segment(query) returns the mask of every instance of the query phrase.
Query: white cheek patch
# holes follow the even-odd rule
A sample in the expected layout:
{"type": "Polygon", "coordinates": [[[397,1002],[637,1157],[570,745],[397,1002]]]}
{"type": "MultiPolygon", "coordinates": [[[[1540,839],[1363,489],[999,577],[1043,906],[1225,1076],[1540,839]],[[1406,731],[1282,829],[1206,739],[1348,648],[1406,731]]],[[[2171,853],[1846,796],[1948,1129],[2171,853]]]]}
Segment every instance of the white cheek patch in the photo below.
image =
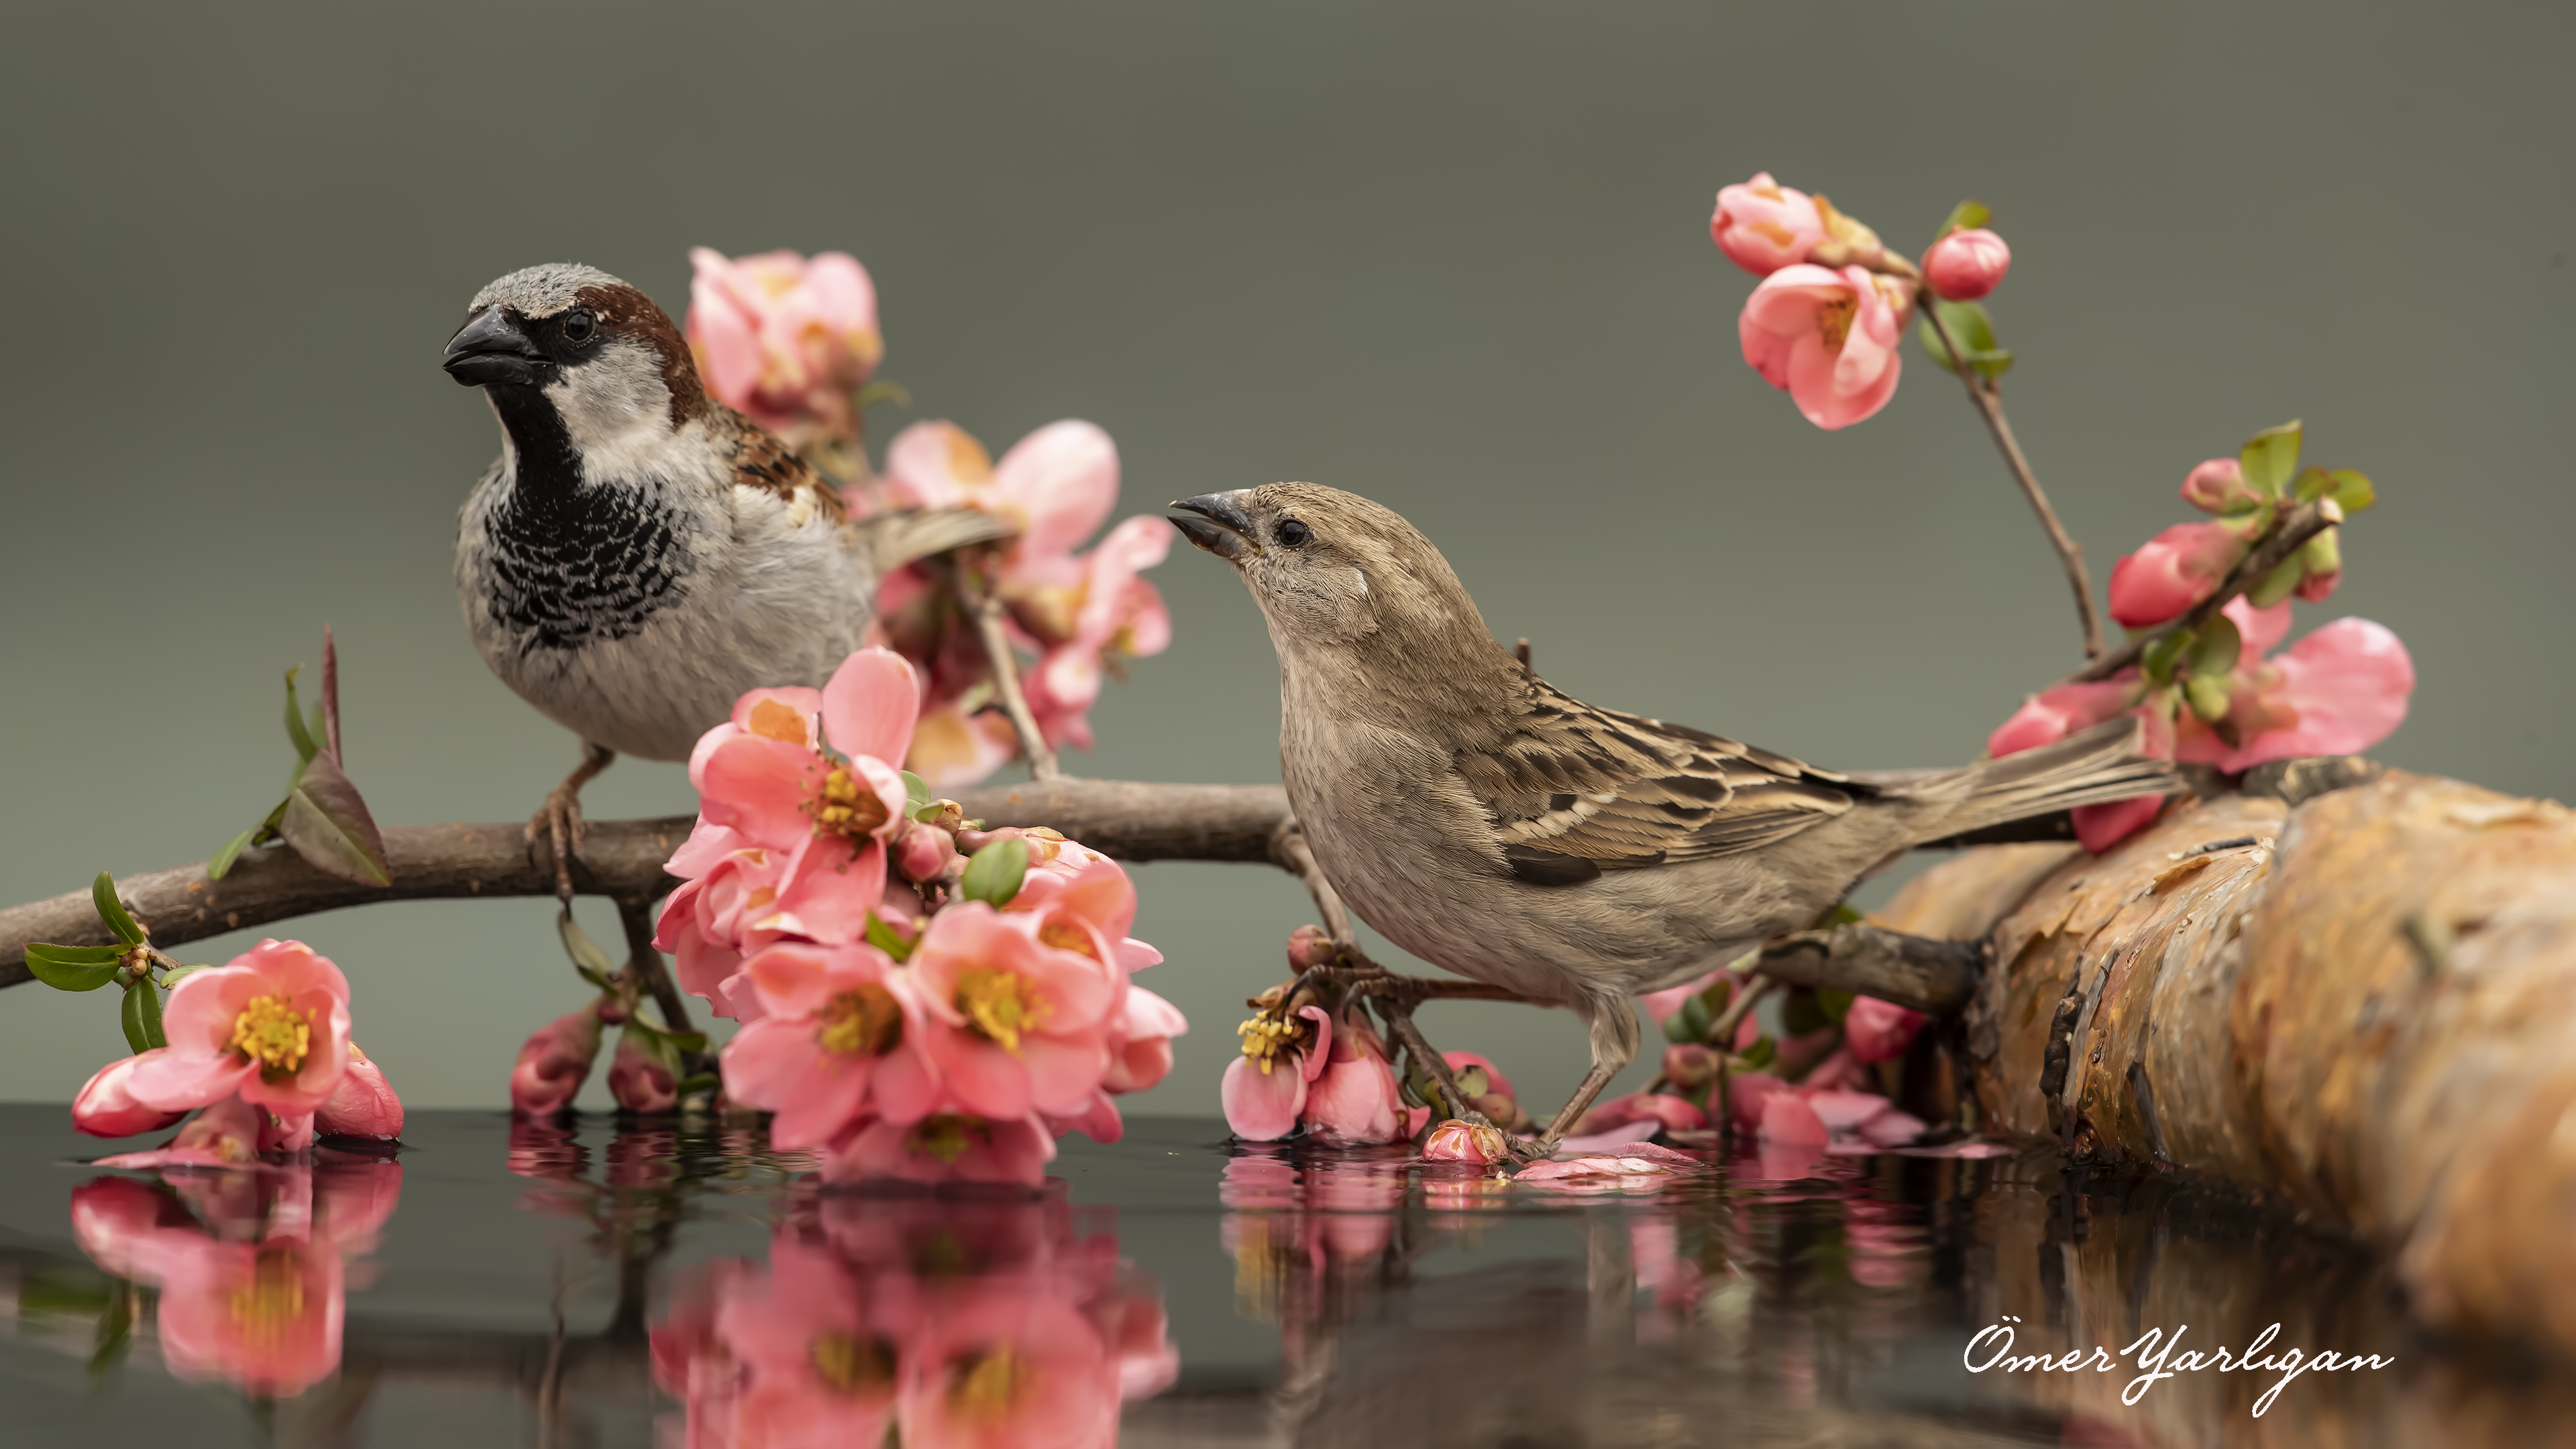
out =
{"type": "Polygon", "coordinates": [[[1361,595],[1366,596],[1369,592],[1369,585],[1365,571],[1354,565],[1353,572],[1361,595]]]}

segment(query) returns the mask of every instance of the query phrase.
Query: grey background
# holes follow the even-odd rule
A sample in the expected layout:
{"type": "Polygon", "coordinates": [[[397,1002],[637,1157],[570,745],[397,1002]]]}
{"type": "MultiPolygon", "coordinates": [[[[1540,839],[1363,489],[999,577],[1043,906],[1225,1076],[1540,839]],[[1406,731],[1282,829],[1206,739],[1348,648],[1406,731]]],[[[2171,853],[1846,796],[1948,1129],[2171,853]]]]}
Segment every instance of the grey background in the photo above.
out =
{"type": "MultiPolygon", "coordinates": [[[[497,445],[489,413],[434,365],[470,294],[492,275],[541,259],[580,258],[684,306],[687,246],[852,250],[880,283],[891,377],[996,447],[1067,415],[1102,423],[1123,451],[1126,513],[1200,490],[1303,477],[1371,493],[1439,541],[1505,638],[1532,636],[1542,672],[1581,695],[1853,768],[1963,761],[2022,696],[2072,665],[2076,635],[2056,567],[1957,388],[1914,356],[1887,412],[1840,435],[1815,431],[1740,361],[1733,318],[1751,284],[1705,238],[1713,190],[1767,167],[1916,247],[1962,195],[1992,203],[2019,262],[1993,307],[2021,361],[2008,396],[2029,452],[2096,568],[2187,513],[2173,493],[2187,467],[2271,423],[2304,416],[2317,460],[2369,470],[2387,501],[2348,532],[2349,582],[2328,608],[2389,623],[2415,651],[2421,689],[2388,760],[2565,798],[2569,379],[2568,13],[2551,7],[1852,5],[1786,7],[614,6],[14,7],[0,30],[0,273],[13,283],[0,369],[1,899],[200,858],[267,805],[285,768],[276,674],[340,631],[351,771],[387,822],[524,818],[575,748],[486,674],[462,633],[447,570],[456,506],[497,445]]],[[[291,926],[351,971],[362,1040],[414,1105],[498,1105],[516,1042],[582,997],[536,901],[369,907],[291,926]]],[[[1091,774],[1165,780],[1275,779],[1275,663],[1252,606],[1220,565],[1184,550],[1160,571],[1178,639],[1102,703],[1091,774]]],[[[1281,975],[1280,941],[1309,911],[1288,879],[1250,866],[1144,867],[1141,931],[1171,958],[1143,979],[1192,1016],[1177,1074],[1138,1111],[1209,1113],[1241,997],[1281,975]]],[[[0,1099],[62,1099],[120,1043],[104,1000],[24,988],[0,1006],[0,1099]]],[[[1492,1007],[1434,1011],[1434,1036],[1495,1054],[1541,1108],[1579,1074],[1582,1038],[1568,1018],[1492,1007]]],[[[679,768],[624,762],[588,794],[601,818],[689,808],[679,768]]]]}

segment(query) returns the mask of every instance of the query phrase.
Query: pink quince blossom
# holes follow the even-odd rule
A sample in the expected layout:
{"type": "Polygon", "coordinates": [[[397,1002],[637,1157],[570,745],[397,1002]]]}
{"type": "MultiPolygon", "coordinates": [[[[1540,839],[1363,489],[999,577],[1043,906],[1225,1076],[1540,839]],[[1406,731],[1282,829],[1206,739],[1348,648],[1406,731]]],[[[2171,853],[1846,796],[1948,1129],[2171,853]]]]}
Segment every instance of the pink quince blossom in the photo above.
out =
{"type": "Polygon", "coordinates": [[[1837,271],[1801,262],[1771,273],[1749,296],[1738,323],[1745,360],[1777,388],[1788,391],[1803,415],[1816,426],[1832,431],[1865,420],[1884,407],[1895,391],[1902,370],[1901,337],[1912,308],[1909,283],[1849,265],[1837,271]]]}
{"type": "Polygon", "coordinates": [[[1426,1161],[1463,1163],[1478,1166],[1489,1166],[1508,1160],[1508,1146],[1501,1132],[1490,1126],[1473,1125],[1458,1118],[1441,1122],[1433,1128],[1423,1147],[1422,1154],[1426,1161]]]}
{"type": "Polygon", "coordinates": [[[1762,1102],[1757,1134],[1763,1142],[1802,1146],[1820,1146],[1830,1142],[1830,1130],[1810,1102],[1793,1091],[1770,1093],[1762,1102]]]}
{"type": "Polygon", "coordinates": [[[1390,1143],[1409,1135],[1407,1117],[1383,1044],[1365,1023],[1346,1017],[1332,1033],[1327,1062],[1307,1091],[1301,1118],[1313,1136],[1328,1146],[1345,1147],[1390,1143]]]}
{"type": "Polygon", "coordinates": [[[808,259],[784,250],[732,259],[702,246],[690,251],[694,274],[685,330],[707,391],[800,448],[819,441],[853,440],[858,435],[855,395],[870,377],[883,354],[875,290],[866,269],[846,252],[825,252],[808,259]]]}
{"type": "Polygon", "coordinates": [[[1647,1122],[1657,1123],[1658,1130],[1703,1128],[1707,1125],[1705,1113],[1682,1097],[1661,1093],[1639,1092],[1601,1102],[1585,1113],[1575,1130],[1575,1135],[1586,1137],[1647,1122]]]}
{"type": "Polygon", "coordinates": [[[671,1066],[649,1047],[640,1032],[631,1028],[621,1034],[612,1058],[608,1081],[612,1096],[622,1110],[647,1115],[671,1112],[677,1105],[676,1081],[671,1066]]]}
{"type": "Polygon", "coordinates": [[[1046,1164],[1056,1156],[1053,1136],[1033,1117],[996,1120],[943,1110],[906,1125],[880,1119],[867,1123],[837,1146],[824,1160],[823,1174],[825,1181],[886,1180],[933,1184],[949,1182],[1008,1184],[1035,1187],[1044,1184],[1046,1164]]]}
{"type": "Polygon", "coordinates": [[[2214,521],[2174,525],[2114,564],[2109,587],[2110,612],[2117,622],[2131,628],[2151,627],[2173,619],[2213,595],[2224,578],[2248,550],[2239,529],[2214,521]]]}
{"type": "Polygon", "coordinates": [[[309,1115],[327,1102],[338,1088],[349,1058],[349,988],[338,967],[300,942],[267,939],[225,966],[191,973],[172,991],[162,1018],[168,1046],[141,1053],[125,1080],[127,1093],[139,1104],[165,1110],[190,1110],[238,1094],[244,1101],[284,1116],[309,1115]]]}
{"type": "Polygon", "coordinates": [[[880,951],[870,946],[825,946],[781,941],[749,959],[744,969],[761,1000],[762,1016],[740,1030],[721,1055],[726,1090],[737,1101],[773,1111],[772,1143],[788,1151],[822,1148],[871,1113],[902,1126],[928,1115],[938,1100],[938,1082],[920,1046],[923,1030],[912,982],[880,951]]]}
{"type": "Polygon", "coordinates": [[[657,928],[657,947],[676,952],[682,988],[703,996],[718,1015],[737,1016],[743,1004],[727,987],[743,955],[784,934],[835,945],[857,942],[887,883],[886,843],[904,824],[909,795],[896,765],[910,745],[919,701],[917,678],[910,664],[891,650],[872,646],[849,655],[822,689],[756,689],[738,701],[732,718],[708,732],[693,751],[689,772],[701,795],[700,823],[667,868],[675,874],[697,873],[665,903],[657,928]],[[825,742],[844,758],[822,753],[825,742]]]}
{"type": "Polygon", "coordinates": [[[596,1002],[554,1020],[531,1035],[521,1047],[512,1071],[510,1086],[514,1113],[524,1116],[547,1117],[569,1108],[590,1072],[601,1043],[601,1023],[596,1002]]]}
{"type": "Polygon", "coordinates": [[[130,1056],[112,1060],[91,1077],[76,1097],[71,1110],[75,1128],[85,1134],[107,1138],[130,1136],[170,1126],[186,1115],[184,1110],[167,1110],[146,1106],[129,1095],[128,1080],[140,1056],[130,1056]]]}
{"type": "Polygon", "coordinates": [[[137,1171],[169,1166],[226,1167],[255,1165],[261,1150],[261,1138],[268,1123],[268,1114],[235,1096],[217,1100],[185,1124],[171,1140],[158,1149],[113,1155],[99,1160],[100,1165],[137,1171]]]}
{"type": "Polygon", "coordinates": [[[2250,509],[2262,502],[2262,495],[2244,481],[2241,463],[2237,457],[2220,457],[2203,461],[2192,469],[2181,486],[2180,495],[2185,502],[2204,512],[2222,514],[2250,509]]]}
{"type": "Polygon", "coordinates": [[[1304,1047],[1257,1060],[1250,1055],[1238,1056],[1227,1068],[1221,1080],[1221,1106],[1233,1135],[1247,1141],[1275,1141],[1295,1131],[1313,1083],[1329,1061],[1333,1026],[1330,1016],[1321,1007],[1310,1004],[1300,1007],[1296,1014],[1313,1034],[1304,1047]]]}
{"type": "Polygon", "coordinates": [[[256,1243],[224,1242],[197,1234],[174,1235],[157,1273],[161,1290],[155,1318],[162,1357],[173,1374],[182,1378],[223,1381],[252,1394],[275,1398],[294,1395],[329,1376],[340,1365],[346,1275],[335,1247],[285,1238],[256,1243]]]}
{"type": "Polygon", "coordinates": [[[1731,261],[1757,276],[1768,276],[1788,266],[1804,262],[1827,230],[1817,205],[1807,194],[1778,184],[1768,172],[1759,172],[1747,182],[1726,186],[1719,191],[1710,226],[1712,240],[1731,261]]]}
{"type": "Polygon", "coordinates": [[[1150,990],[1129,984],[1124,1011],[1111,1032],[1111,1060],[1102,1080],[1102,1090],[1116,1095],[1150,1090],[1167,1076],[1173,1065],[1172,1039],[1187,1032],[1187,1020],[1177,1007],[1150,990]]]}
{"type": "Polygon", "coordinates": [[[2123,676],[2104,681],[2059,685],[2028,699],[2018,711],[1988,736],[1987,753],[1997,758],[2052,743],[2072,733],[2120,715],[2135,706],[2142,689],[2133,672],[2123,671],[2123,676]]]}
{"type": "Polygon", "coordinates": [[[2176,757],[2234,774],[2272,760],[2355,753],[2371,748],[2391,734],[2405,719],[2416,677],[2409,653],[2394,632],[2372,621],[2347,616],[2318,627],[2282,654],[2258,662],[2252,634],[2233,678],[2229,723],[2238,725],[2236,744],[2205,728],[2187,729],[2176,757]]]}
{"type": "Polygon", "coordinates": [[[1036,916],[1002,914],[980,900],[953,904],[932,917],[910,961],[924,1015],[923,1048],[949,1090],[968,1113],[998,1121],[1024,1117],[1033,1111],[1070,1114],[1081,1111],[1108,1066],[1107,1032],[1113,985],[1097,960],[1042,942],[1036,916]]]}
{"type": "Polygon", "coordinates": [[[1843,1023],[1846,1041],[1853,1057],[1864,1064],[1900,1058],[1928,1018],[1923,1014],[1871,997],[1854,997],[1843,1023]]]}
{"type": "Polygon", "coordinates": [[[1989,295],[2005,277],[2011,260],[2009,248],[1998,234],[1982,227],[1954,231],[1938,239],[1925,254],[1922,266],[1925,279],[1937,296],[1953,301],[1969,301],[1989,295]]]}
{"type": "Polygon", "coordinates": [[[381,1069],[352,1041],[349,1045],[350,1060],[340,1086],[314,1116],[314,1128],[324,1135],[398,1139],[405,1119],[403,1105],[381,1069]]]}

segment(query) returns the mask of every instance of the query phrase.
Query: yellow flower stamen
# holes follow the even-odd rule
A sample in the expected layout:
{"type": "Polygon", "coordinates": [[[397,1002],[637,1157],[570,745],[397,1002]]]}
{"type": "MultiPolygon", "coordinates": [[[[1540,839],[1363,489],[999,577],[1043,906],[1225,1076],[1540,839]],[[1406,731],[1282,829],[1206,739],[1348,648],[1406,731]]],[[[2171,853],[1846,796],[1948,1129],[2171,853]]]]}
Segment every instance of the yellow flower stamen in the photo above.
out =
{"type": "Polygon", "coordinates": [[[837,995],[824,1005],[816,1040],[825,1051],[844,1056],[882,1057],[902,1039],[903,1023],[900,1005],[887,987],[872,981],[837,995]]]}
{"type": "Polygon", "coordinates": [[[872,787],[847,766],[834,766],[826,775],[811,808],[818,832],[840,834],[854,839],[871,835],[889,819],[887,806],[872,787]]]}
{"type": "Polygon", "coordinates": [[[938,1114],[923,1119],[906,1134],[904,1145],[907,1153],[914,1156],[934,1158],[944,1164],[952,1163],[979,1140],[989,1140],[989,1128],[979,1120],[955,1114],[938,1114]]]}
{"type": "Polygon", "coordinates": [[[1050,919],[1039,928],[1038,938],[1043,944],[1098,960],[1098,954],[1094,947],[1091,934],[1075,924],[1059,919],[1050,919]]]}
{"type": "Polygon", "coordinates": [[[1005,1345],[960,1365],[951,1380],[950,1403],[961,1415],[992,1423],[1004,1418],[1034,1377],[1027,1366],[1005,1345]]]}
{"type": "Polygon", "coordinates": [[[302,1278],[291,1255],[283,1251],[262,1253],[256,1260],[250,1282],[230,1292],[228,1304],[233,1325],[247,1343],[260,1346],[275,1345],[284,1339],[288,1329],[304,1316],[305,1304],[302,1278]]]}
{"type": "Polygon", "coordinates": [[[229,1045],[260,1064],[264,1075],[290,1074],[300,1069],[310,1051],[311,1029],[309,1014],[295,1010],[285,995],[268,995],[250,999],[237,1016],[229,1045]]]}
{"type": "Polygon", "coordinates": [[[863,1339],[839,1332],[826,1332],[812,1343],[808,1354],[818,1380],[832,1391],[849,1396],[892,1389],[896,1358],[892,1345],[880,1338],[863,1339]]]}
{"type": "Polygon", "coordinates": [[[1844,344],[1853,321],[1857,306],[1856,299],[1846,296],[1825,301],[1819,304],[1816,319],[1821,341],[1828,350],[1839,351],[1844,344]]]}
{"type": "Polygon", "coordinates": [[[978,967],[960,974],[953,1006],[966,1018],[969,1029],[1018,1055],[1023,1034],[1035,1030],[1052,1012],[1048,1004],[1037,997],[1029,981],[1013,972],[978,967]]]}

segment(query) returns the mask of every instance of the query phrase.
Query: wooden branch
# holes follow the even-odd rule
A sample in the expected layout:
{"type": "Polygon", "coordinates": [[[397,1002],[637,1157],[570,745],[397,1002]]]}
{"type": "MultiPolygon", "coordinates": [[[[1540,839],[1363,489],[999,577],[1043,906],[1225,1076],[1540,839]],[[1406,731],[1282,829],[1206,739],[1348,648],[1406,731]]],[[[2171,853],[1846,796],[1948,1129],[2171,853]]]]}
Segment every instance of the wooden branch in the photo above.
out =
{"type": "Polygon", "coordinates": [[[1972,401],[1987,424],[2016,481],[2037,514],[2061,562],[2076,600],[2088,660],[2100,657],[2105,649],[2104,633],[2081,550],[2056,515],[2004,416],[1997,388],[1977,372],[1952,337],[1927,286],[1921,291],[1920,309],[1941,340],[1972,401]]]}
{"type": "Polygon", "coordinates": [[[2315,536],[2341,521],[2341,509],[2326,498],[2300,505],[2286,513],[2210,597],[2173,620],[2136,637],[2117,649],[2096,656],[2060,683],[2096,682],[2138,663],[2146,649],[2159,640],[2180,630],[2198,627],[2286,561],[2315,536]]]}
{"type": "Polygon", "coordinates": [[[2559,805],[2393,770],[2359,783],[2318,761],[2268,781],[2277,792],[2186,801],[2100,857],[2046,845],[1972,850],[1915,878],[1872,920],[1917,933],[1981,933],[1992,959],[1961,1022],[1985,1131],[2067,1149],[2080,1162],[2233,1181],[2380,1247],[2414,1310],[2447,1332],[2576,1355],[2576,1242],[2566,1230],[2576,1177],[2567,1124],[2576,1119],[2576,814],[2559,805]]]}
{"type": "MultiPolygon", "coordinates": [[[[391,828],[384,835],[393,885],[375,888],[324,875],[283,846],[246,850],[222,881],[208,881],[203,863],[121,878],[119,893],[162,948],[299,916],[378,901],[553,896],[552,850],[531,847],[519,822],[391,828]]],[[[965,792],[960,801],[969,816],[994,825],[1047,825],[1121,860],[1271,861],[1273,839],[1289,816],[1285,793],[1277,786],[1156,784],[1062,778],[965,792]]],[[[591,823],[572,873],[577,893],[645,901],[672,887],[661,866],[692,829],[690,816],[591,823]]],[[[27,981],[23,947],[31,942],[100,946],[112,940],[85,889],[0,911],[0,988],[27,981]]]]}
{"type": "Polygon", "coordinates": [[[1874,997],[1915,1010],[1943,1016],[1960,1010],[1975,993],[1982,962],[1980,948],[1973,943],[1930,939],[1860,923],[1781,937],[1763,946],[1754,969],[1763,975],[1789,985],[1845,991],[1874,997]]]}

